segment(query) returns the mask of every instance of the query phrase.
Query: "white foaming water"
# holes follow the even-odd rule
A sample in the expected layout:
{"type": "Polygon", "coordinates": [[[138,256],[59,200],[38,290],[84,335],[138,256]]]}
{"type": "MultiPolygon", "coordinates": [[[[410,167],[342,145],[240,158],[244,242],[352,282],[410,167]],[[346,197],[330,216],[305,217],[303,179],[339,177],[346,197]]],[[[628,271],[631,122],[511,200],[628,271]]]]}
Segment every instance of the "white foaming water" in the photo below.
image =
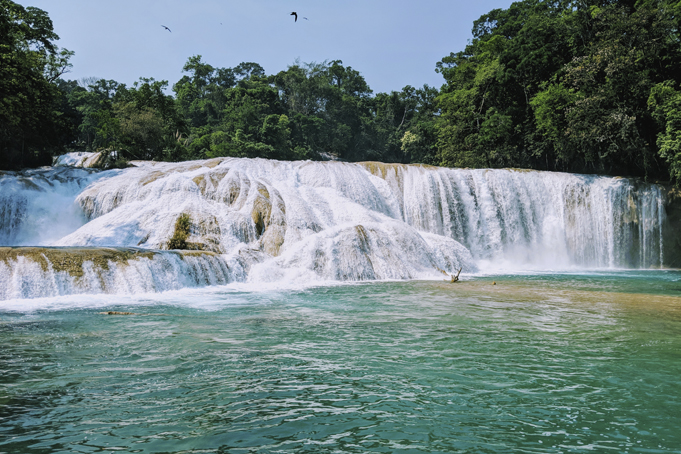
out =
{"type": "Polygon", "coordinates": [[[72,167],[91,168],[95,168],[101,163],[102,159],[107,155],[115,159],[118,155],[118,151],[87,152],[82,151],[80,152],[73,152],[58,156],[54,158],[53,165],[56,167],[67,166],[72,167]]]}
{"type": "Polygon", "coordinates": [[[219,286],[187,287],[176,290],[129,293],[70,294],[61,296],[37,297],[29,299],[21,298],[11,298],[0,302],[1,311],[25,313],[79,309],[135,311],[137,307],[148,309],[153,306],[187,308],[198,309],[204,311],[218,311],[231,306],[244,306],[267,305],[273,300],[280,300],[289,294],[308,291],[315,287],[329,287],[354,285],[352,283],[335,281],[323,283],[313,286],[306,284],[263,284],[255,286],[252,284],[235,282],[219,286]]]}
{"type": "MultiPolygon", "coordinates": [[[[80,212],[89,222],[72,223],[45,239],[42,228],[30,228],[25,213],[41,213],[39,209],[20,208],[58,192],[53,185],[22,197],[11,194],[0,217],[0,239],[6,244],[46,244],[60,246],[166,248],[181,213],[191,217],[189,242],[198,248],[219,254],[227,269],[220,279],[183,280],[184,268],[145,264],[148,270],[138,287],[120,284],[99,286],[63,276],[57,285],[38,284],[40,280],[55,281],[54,270],[31,271],[34,280],[23,286],[46,288],[39,295],[94,292],[133,293],[242,281],[256,285],[397,279],[442,279],[442,270],[452,273],[462,266],[464,273],[477,272],[480,264],[500,271],[590,268],[642,268],[664,266],[662,226],[665,218],[662,188],[627,179],[533,171],[452,169],[371,163],[311,162],[283,162],[258,159],[227,158],[180,163],[135,162],[136,167],[118,171],[82,175],[69,194],[75,196],[80,212]]],[[[0,276],[12,274],[15,281],[29,265],[15,260],[0,266],[0,276]]],[[[0,176],[0,187],[24,184],[18,174],[0,176]]],[[[107,279],[114,280],[125,271],[110,266],[107,279]]],[[[139,265],[121,267],[129,271],[139,265]]]]}
{"type": "Polygon", "coordinates": [[[243,269],[238,262],[211,254],[196,255],[170,251],[155,251],[148,256],[134,257],[127,260],[119,260],[114,256],[106,258],[105,266],[95,259],[85,260],[78,264],[74,274],[74,268],[63,269],[63,262],[68,259],[68,250],[56,250],[52,249],[39,256],[38,260],[21,256],[6,263],[0,262],[0,300],[7,299],[35,298],[77,294],[99,294],[104,293],[129,295],[215,285],[223,285],[245,277],[243,269]],[[57,258],[48,256],[51,251],[60,254],[57,258]]]}
{"type": "Polygon", "coordinates": [[[88,167],[87,163],[94,157],[99,155],[99,153],[91,152],[71,152],[73,153],[68,153],[55,157],[53,164],[56,167],[62,166],[79,167],[88,167]]]}
{"type": "Polygon", "coordinates": [[[114,174],[115,172],[97,172],[90,170],[67,167],[45,168],[15,172],[0,172],[0,246],[49,246],[66,235],[74,231],[87,222],[81,208],[75,201],[79,193],[92,182],[114,174]]]}

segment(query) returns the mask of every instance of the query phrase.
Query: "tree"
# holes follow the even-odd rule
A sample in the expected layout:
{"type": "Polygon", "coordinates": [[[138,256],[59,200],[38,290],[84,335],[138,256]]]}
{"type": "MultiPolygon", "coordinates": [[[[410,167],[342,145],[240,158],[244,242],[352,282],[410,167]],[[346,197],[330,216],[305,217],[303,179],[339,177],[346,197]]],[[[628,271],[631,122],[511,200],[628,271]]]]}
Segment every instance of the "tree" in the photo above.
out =
{"type": "Polygon", "coordinates": [[[464,51],[444,57],[436,67],[446,80],[437,102],[442,111],[438,145],[441,164],[449,166],[494,167],[515,166],[530,167],[539,165],[534,159],[531,138],[535,129],[530,101],[544,81],[569,61],[566,39],[570,34],[564,22],[566,10],[564,2],[552,1],[527,0],[514,3],[506,10],[495,9],[474,22],[473,33],[474,38],[464,51]]]}
{"type": "Polygon", "coordinates": [[[73,80],[62,84],[68,103],[69,108],[76,111],[79,117],[78,133],[74,145],[79,148],[84,148],[91,151],[107,148],[116,147],[119,135],[118,124],[113,109],[119,90],[123,90],[125,86],[113,80],[96,79],[85,82],[89,85],[84,87],[73,80]]]}
{"type": "Polygon", "coordinates": [[[674,124],[670,101],[659,104],[656,122],[647,104],[654,86],[667,81],[681,83],[681,49],[679,38],[681,3],[669,0],[578,0],[523,0],[512,4],[507,10],[494,10],[474,22],[473,39],[464,51],[443,58],[436,68],[447,80],[436,100],[443,114],[437,124],[440,164],[451,166],[492,167],[506,166],[662,178],[667,176],[667,167],[658,157],[670,159],[671,147],[657,153],[659,145],[673,143],[669,130],[661,141],[662,129],[674,124]]]}
{"type": "Polygon", "coordinates": [[[72,124],[62,118],[59,113],[61,93],[54,81],[70,67],[68,61],[72,53],[65,50],[59,51],[53,42],[59,38],[53,31],[52,23],[45,11],[32,7],[25,8],[9,0],[0,0],[0,168],[9,169],[49,163],[52,154],[62,148],[62,142],[72,124]]]}
{"type": "Polygon", "coordinates": [[[180,118],[175,100],[164,92],[168,85],[168,81],[157,81],[152,78],[142,78],[130,88],[123,86],[119,89],[116,98],[117,102],[113,105],[116,115],[121,127],[120,131],[121,151],[124,157],[132,159],[181,160],[189,157],[183,138],[188,136],[189,130],[184,119],[180,118]]]}
{"type": "Polygon", "coordinates": [[[435,123],[438,111],[435,105],[437,90],[425,84],[420,90],[410,86],[404,87],[401,92],[394,91],[390,93],[378,93],[374,98],[372,104],[373,118],[371,123],[374,135],[374,146],[379,152],[379,160],[404,163],[417,162],[429,164],[435,164],[436,160],[435,146],[437,137],[435,123]]]}
{"type": "Polygon", "coordinates": [[[653,116],[661,126],[661,131],[657,138],[657,144],[660,156],[667,162],[671,178],[677,185],[681,185],[681,92],[675,89],[671,80],[655,85],[651,91],[648,103],[653,116]]]}

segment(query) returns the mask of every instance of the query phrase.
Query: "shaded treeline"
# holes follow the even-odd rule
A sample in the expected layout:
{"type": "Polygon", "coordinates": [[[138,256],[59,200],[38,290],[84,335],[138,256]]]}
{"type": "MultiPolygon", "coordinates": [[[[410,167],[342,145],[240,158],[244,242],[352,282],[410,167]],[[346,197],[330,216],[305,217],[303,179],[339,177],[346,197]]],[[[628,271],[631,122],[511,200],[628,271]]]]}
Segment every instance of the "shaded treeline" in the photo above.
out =
{"type": "Polygon", "coordinates": [[[680,0],[554,0],[524,0],[486,14],[473,23],[473,38],[463,51],[451,54],[435,65],[446,81],[441,89],[404,87],[400,92],[374,94],[360,73],[338,60],[320,63],[295,63],[277,74],[267,74],[258,63],[243,63],[231,68],[214,67],[197,56],[189,58],[183,69],[185,75],[173,85],[145,77],[129,87],[111,80],[63,80],[71,53],[55,48],[51,21],[45,12],[0,0],[3,9],[0,26],[0,103],[0,167],[6,169],[48,163],[51,156],[68,150],[118,150],[120,159],[181,160],[223,156],[258,157],[277,159],[322,159],[331,156],[351,161],[369,160],[465,167],[513,167],[637,176],[681,182],[681,50],[679,36],[680,0]]]}

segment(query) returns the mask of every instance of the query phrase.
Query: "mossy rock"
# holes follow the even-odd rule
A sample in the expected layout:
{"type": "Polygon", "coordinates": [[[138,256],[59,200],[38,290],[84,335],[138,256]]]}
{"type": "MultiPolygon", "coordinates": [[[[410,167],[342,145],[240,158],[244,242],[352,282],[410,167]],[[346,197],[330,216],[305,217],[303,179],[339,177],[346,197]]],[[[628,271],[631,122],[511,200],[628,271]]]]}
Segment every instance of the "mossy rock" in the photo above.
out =
{"type": "Polygon", "coordinates": [[[87,248],[71,247],[61,248],[39,247],[0,247],[0,261],[9,265],[10,260],[15,262],[21,257],[40,265],[44,272],[48,270],[50,265],[57,272],[63,271],[76,278],[81,278],[84,274],[83,266],[84,262],[91,262],[97,269],[108,270],[110,262],[127,264],[131,259],[146,258],[153,258],[155,252],[129,248],[87,248]]]}
{"type": "Polygon", "coordinates": [[[400,164],[385,163],[374,161],[366,161],[358,163],[360,165],[372,174],[381,178],[385,180],[389,173],[394,175],[397,178],[399,174],[398,169],[402,168],[402,169],[406,168],[406,165],[400,164]]]}
{"type": "Polygon", "coordinates": [[[216,171],[212,171],[205,174],[199,175],[193,178],[193,182],[198,186],[200,192],[203,196],[207,196],[207,192],[208,194],[216,192],[217,188],[224,177],[228,174],[229,170],[225,168],[225,170],[216,171]]]}
{"type": "Polygon", "coordinates": [[[257,188],[258,194],[253,203],[253,209],[252,207],[251,217],[255,225],[256,235],[259,238],[265,231],[271,222],[271,217],[272,207],[269,193],[265,186],[259,183],[257,188]]]}

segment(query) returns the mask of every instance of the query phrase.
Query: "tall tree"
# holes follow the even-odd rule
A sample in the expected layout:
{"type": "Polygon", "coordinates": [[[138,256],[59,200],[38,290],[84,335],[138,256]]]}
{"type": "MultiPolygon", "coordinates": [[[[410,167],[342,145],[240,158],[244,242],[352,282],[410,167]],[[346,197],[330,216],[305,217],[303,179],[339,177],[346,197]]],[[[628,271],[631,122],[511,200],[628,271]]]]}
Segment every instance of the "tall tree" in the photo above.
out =
{"type": "Polygon", "coordinates": [[[45,11],[32,7],[25,8],[9,0],[0,0],[0,168],[9,169],[49,163],[52,153],[61,148],[72,123],[64,120],[60,114],[61,93],[54,81],[70,67],[69,60],[71,52],[59,49],[52,43],[59,38],[54,32],[52,22],[45,11]]]}
{"type": "Polygon", "coordinates": [[[440,164],[452,166],[494,167],[506,166],[666,178],[670,151],[660,154],[660,143],[670,144],[669,140],[655,140],[663,129],[675,124],[670,110],[674,103],[656,98],[655,117],[647,104],[654,87],[665,82],[677,87],[681,80],[681,49],[679,37],[680,3],[674,0],[522,0],[505,10],[493,10],[474,23],[472,43],[463,51],[446,57],[436,66],[447,82],[438,98],[442,114],[438,127],[440,164]]]}

